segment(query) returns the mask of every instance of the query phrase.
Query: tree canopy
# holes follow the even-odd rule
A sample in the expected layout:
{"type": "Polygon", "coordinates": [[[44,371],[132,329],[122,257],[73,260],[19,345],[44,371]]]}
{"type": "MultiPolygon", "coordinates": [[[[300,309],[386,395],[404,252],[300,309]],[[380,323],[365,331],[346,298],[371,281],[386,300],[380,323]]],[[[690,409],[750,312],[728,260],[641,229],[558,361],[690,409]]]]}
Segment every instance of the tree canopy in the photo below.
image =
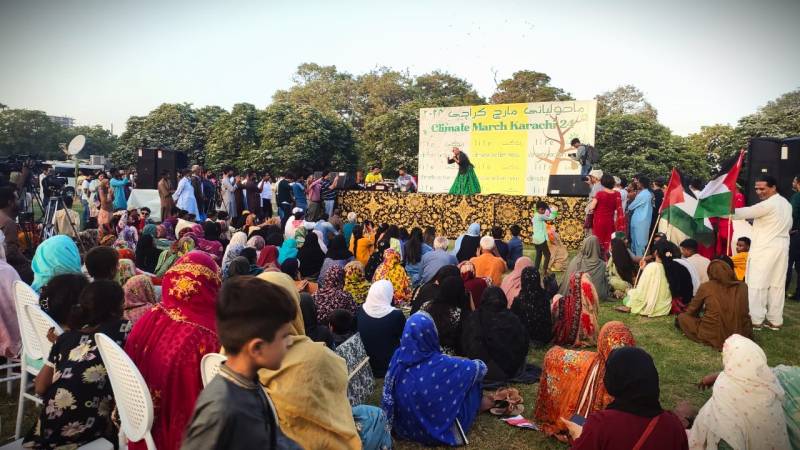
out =
{"type": "Polygon", "coordinates": [[[497,104],[506,103],[516,103],[545,102],[570,100],[574,99],[569,93],[560,88],[550,85],[551,78],[547,74],[529,70],[521,70],[513,73],[511,78],[503,80],[497,85],[495,93],[491,96],[491,103],[497,104]]]}
{"type": "Polygon", "coordinates": [[[601,118],[612,115],[627,114],[640,114],[652,119],[657,119],[657,111],[645,98],[643,93],[639,89],[632,85],[620,86],[613,90],[605,92],[595,97],[598,103],[597,110],[597,117],[601,118]]]}

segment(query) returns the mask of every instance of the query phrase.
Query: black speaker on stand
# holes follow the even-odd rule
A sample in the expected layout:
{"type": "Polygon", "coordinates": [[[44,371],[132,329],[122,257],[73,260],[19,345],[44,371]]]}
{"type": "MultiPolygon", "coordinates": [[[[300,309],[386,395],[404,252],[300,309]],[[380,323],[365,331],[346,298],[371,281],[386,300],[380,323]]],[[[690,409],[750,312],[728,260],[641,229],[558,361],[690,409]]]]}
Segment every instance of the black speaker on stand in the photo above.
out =
{"type": "Polygon", "coordinates": [[[141,148],[137,150],[137,188],[142,189],[156,189],[162,172],[167,171],[173,187],[177,186],[177,172],[188,166],[188,159],[183,152],[171,150],[163,147],[157,147],[153,148],[141,148]]]}
{"type": "Polygon", "coordinates": [[[762,175],[772,175],[778,182],[778,192],[787,198],[792,196],[792,181],[794,177],[800,175],[800,136],[785,139],[762,137],[750,139],[747,155],[747,184],[744,188],[748,206],[754,204],[759,201],[754,188],[756,179],[762,175]]]}

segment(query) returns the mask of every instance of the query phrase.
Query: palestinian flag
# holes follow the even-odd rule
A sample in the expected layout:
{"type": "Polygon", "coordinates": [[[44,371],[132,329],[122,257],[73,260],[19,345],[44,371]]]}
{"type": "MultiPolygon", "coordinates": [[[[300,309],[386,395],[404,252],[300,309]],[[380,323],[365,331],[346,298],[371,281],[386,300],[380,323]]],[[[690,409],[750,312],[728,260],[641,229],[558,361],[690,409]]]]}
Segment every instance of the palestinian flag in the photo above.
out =
{"type": "Polygon", "coordinates": [[[675,227],[688,237],[692,238],[704,245],[711,245],[714,240],[713,229],[710,222],[707,218],[696,219],[695,215],[699,203],[697,199],[689,188],[687,181],[677,169],[673,169],[668,185],[666,189],[660,211],[660,216],[671,226],[675,227]]]}
{"type": "Polygon", "coordinates": [[[732,213],[733,201],[737,189],[736,182],[742,165],[743,151],[721,164],[722,165],[718,176],[709,182],[699,195],[697,207],[696,206],[694,217],[698,219],[714,217],[727,217],[732,213]]]}

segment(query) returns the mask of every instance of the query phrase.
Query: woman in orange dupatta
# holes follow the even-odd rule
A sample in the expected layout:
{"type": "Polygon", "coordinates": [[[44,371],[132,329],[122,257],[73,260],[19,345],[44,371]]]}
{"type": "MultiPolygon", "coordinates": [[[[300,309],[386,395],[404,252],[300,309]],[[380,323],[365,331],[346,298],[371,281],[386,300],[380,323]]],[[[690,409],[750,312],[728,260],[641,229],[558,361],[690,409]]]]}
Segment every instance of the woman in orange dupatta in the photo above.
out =
{"type": "Polygon", "coordinates": [[[539,392],[534,413],[534,420],[546,434],[551,435],[564,442],[568,440],[566,426],[560,421],[562,417],[568,420],[574,415],[586,417],[593,412],[604,409],[613,399],[607,392],[603,381],[606,362],[611,352],[616,348],[636,346],[634,337],[626,325],[618,321],[613,321],[605,324],[600,331],[597,352],[570,350],[557,346],[550,349],[543,358],[543,369],[540,381],[539,392]]]}
{"type": "Polygon", "coordinates": [[[562,297],[559,293],[553,297],[551,305],[553,324],[553,344],[562,345],[577,347],[594,346],[597,340],[599,326],[598,321],[598,295],[587,273],[575,272],[570,277],[567,295],[562,297]]]}
{"type": "MultiPolygon", "coordinates": [[[[124,348],[142,374],[150,390],[155,411],[152,433],[158,450],[176,450],[180,448],[185,429],[192,416],[196,399],[203,387],[200,375],[200,361],[205,354],[219,351],[220,346],[216,332],[215,315],[216,298],[221,282],[218,266],[207,253],[195,250],[184,255],[165,273],[162,283],[162,301],[138,320],[133,328],[124,348]]],[[[129,444],[131,450],[142,450],[146,447],[144,441],[129,444]]]]}

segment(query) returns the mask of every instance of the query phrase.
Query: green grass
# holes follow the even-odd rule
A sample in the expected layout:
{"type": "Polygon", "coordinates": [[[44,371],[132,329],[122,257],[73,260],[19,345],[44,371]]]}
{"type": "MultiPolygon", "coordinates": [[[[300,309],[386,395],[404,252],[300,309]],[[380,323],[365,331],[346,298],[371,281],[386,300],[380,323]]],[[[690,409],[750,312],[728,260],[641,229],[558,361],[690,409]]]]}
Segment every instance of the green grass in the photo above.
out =
{"type": "MultiPolygon", "coordinates": [[[[649,352],[653,356],[660,375],[661,401],[663,407],[672,409],[679,400],[687,400],[699,409],[708,398],[711,392],[701,392],[694,385],[702,376],[722,369],[721,354],[712,348],[698,344],[684,337],[674,326],[674,316],[651,319],[612,311],[616,302],[602,302],[600,308],[600,324],[613,320],[621,320],[629,326],[637,341],[637,345],[649,352]]],[[[566,449],[566,446],[535,431],[515,428],[488,414],[481,414],[468,435],[471,449],[566,449]]],[[[756,332],[754,339],[764,350],[772,367],[779,364],[800,365],[800,352],[796,351],[795,338],[800,332],[800,303],[787,300],[784,315],[785,322],[782,330],[778,332],[767,330],[756,332]]],[[[0,394],[0,416],[2,423],[0,442],[4,442],[12,437],[16,410],[17,386],[10,397],[3,388],[0,394]]],[[[530,418],[533,412],[538,391],[538,384],[516,386],[523,395],[525,407],[524,416],[530,418]]],[[[532,349],[527,357],[529,362],[540,366],[546,349],[532,349]]],[[[23,430],[27,430],[33,423],[36,413],[30,402],[26,402],[26,418],[23,430]]],[[[376,389],[370,400],[370,404],[379,405],[382,388],[382,380],[378,380],[376,389]]],[[[397,440],[394,447],[401,450],[425,448],[416,444],[397,440]]],[[[533,248],[526,248],[525,255],[532,256],[533,248]]]]}

